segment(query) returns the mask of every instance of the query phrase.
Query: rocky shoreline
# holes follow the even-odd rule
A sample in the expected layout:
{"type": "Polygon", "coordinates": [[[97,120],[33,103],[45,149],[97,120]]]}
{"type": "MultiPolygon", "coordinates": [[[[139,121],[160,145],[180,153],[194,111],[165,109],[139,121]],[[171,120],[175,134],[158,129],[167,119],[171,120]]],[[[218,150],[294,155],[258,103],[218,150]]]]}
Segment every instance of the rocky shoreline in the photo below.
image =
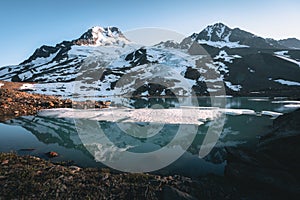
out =
{"type": "Polygon", "coordinates": [[[5,121],[16,117],[28,115],[35,115],[38,111],[43,109],[60,108],[70,108],[74,107],[79,108],[107,108],[111,102],[98,102],[94,101],[76,102],[69,99],[63,99],[53,96],[47,95],[33,94],[22,91],[19,89],[23,83],[12,82],[8,82],[0,81],[0,84],[4,84],[0,88],[0,121],[5,121]]]}
{"type": "Polygon", "coordinates": [[[235,187],[221,177],[213,176],[194,180],[190,178],[176,175],[172,176],[162,176],[147,174],[113,173],[109,169],[87,168],[82,168],[75,166],[69,166],[62,163],[52,163],[36,157],[30,156],[19,156],[13,153],[0,153],[0,199],[90,199],[184,199],[188,200],[199,199],[239,199],[242,197],[235,187]]]}

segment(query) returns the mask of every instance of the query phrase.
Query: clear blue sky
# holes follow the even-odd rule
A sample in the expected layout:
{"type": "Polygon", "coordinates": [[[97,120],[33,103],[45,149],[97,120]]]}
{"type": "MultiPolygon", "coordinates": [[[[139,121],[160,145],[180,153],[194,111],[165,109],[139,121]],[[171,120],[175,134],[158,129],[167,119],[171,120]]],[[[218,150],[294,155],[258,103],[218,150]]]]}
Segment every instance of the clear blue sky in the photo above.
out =
{"type": "Polygon", "coordinates": [[[0,23],[1,27],[0,34],[0,66],[13,64],[17,64],[30,56],[34,50],[44,44],[49,45],[53,45],[64,40],[69,40],[77,38],[89,28],[96,25],[104,26],[117,26],[123,31],[137,28],[148,27],[157,27],[170,29],[186,35],[201,31],[206,25],[218,22],[222,22],[233,28],[238,27],[264,37],[271,37],[276,39],[280,39],[290,37],[296,37],[300,39],[300,28],[299,24],[300,14],[300,0],[253,0],[249,1],[233,0],[204,0],[150,0],[146,1],[140,0],[81,0],[0,0],[0,23]]]}

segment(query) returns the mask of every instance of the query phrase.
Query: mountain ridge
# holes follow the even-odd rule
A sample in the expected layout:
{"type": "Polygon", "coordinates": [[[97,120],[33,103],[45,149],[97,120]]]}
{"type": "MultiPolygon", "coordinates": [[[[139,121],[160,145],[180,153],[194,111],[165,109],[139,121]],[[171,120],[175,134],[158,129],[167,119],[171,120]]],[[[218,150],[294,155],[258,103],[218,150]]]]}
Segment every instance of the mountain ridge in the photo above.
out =
{"type": "Polygon", "coordinates": [[[276,40],[263,38],[237,28],[232,29],[221,23],[218,23],[207,27],[199,33],[195,33],[185,38],[179,43],[171,41],[162,42],[154,46],[144,47],[129,41],[123,33],[116,27],[110,27],[106,28],[96,27],[90,29],[76,39],[59,43],[55,46],[48,46],[44,45],[39,48],[26,60],[19,65],[0,67],[0,80],[41,83],[34,86],[36,92],[54,95],[61,94],[73,95],[68,90],[74,86],[73,82],[77,81],[84,85],[79,87],[79,91],[85,90],[83,93],[96,89],[103,96],[132,94],[138,96],[157,95],[190,95],[194,92],[198,95],[220,94],[224,91],[231,95],[250,95],[256,93],[263,94],[287,89],[289,95],[293,95],[293,90],[298,90],[300,83],[300,51],[280,46],[276,40]],[[185,82],[189,83],[190,89],[185,88],[185,82]],[[139,88],[134,88],[131,84],[138,84],[139,88]],[[163,65],[170,69],[162,69],[163,65]],[[164,87],[158,85],[165,82],[164,87]]]}
{"type": "MultiPolygon", "coordinates": [[[[188,48],[191,44],[187,45],[187,40],[189,44],[193,42],[193,41],[200,40],[199,44],[204,44],[216,47],[221,48],[225,47],[242,48],[250,46],[251,42],[246,40],[245,38],[256,38],[256,40],[259,40],[255,46],[258,48],[299,49],[300,49],[300,40],[296,38],[289,38],[285,39],[277,40],[270,38],[264,38],[243,30],[239,28],[230,28],[222,22],[218,22],[208,26],[198,33],[194,33],[189,36],[185,38],[178,44],[174,42],[172,44],[168,41],[162,41],[161,43],[169,42],[166,47],[179,46],[182,48],[188,48]],[[210,44],[209,41],[216,42],[218,41],[229,42],[230,36],[228,33],[232,34],[232,31],[236,32],[231,46],[226,45],[226,43],[217,45],[215,44],[210,44]],[[238,35],[242,35],[240,34],[244,35],[244,40],[241,42],[239,39],[238,35]],[[217,38],[219,29],[224,29],[224,33],[227,33],[227,35],[219,32],[219,36],[217,38]],[[212,31],[213,33],[209,39],[208,31],[212,31]],[[218,30],[211,30],[215,28],[218,30]]],[[[65,52],[69,50],[72,45],[84,45],[97,46],[115,44],[120,44],[122,45],[130,43],[130,40],[126,38],[119,28],[113,26],[111,27],[105,27],[95,26],[90,28],[78,38],[70,41],[64,41],[53,46],[47,45],[43,45],[35,50],[33,54],[27,59],[19,64],[25,64],[39,57],[45,57],[54,52],[56,47],[64,49],[58,54],[62,57],[65,52]],[[108,42],[102,41],[108,38],[114,38],[108,42]],[[94,38],[96,34],[98,38],[94,38]],[[116,35],[111,34],[116,32],[116,35]],[[98,37],[102,34],[102,37],[98,37]],[[121,39],[116,39],[118,37],[121,39]]]]}
{"type": "MultiPolygon", "coordinates": [[[[274,39],[268,38],[264,38],[247,31],[245,31],[239,28],[231,28],[224,24],[219,22],[212,25],[208,25],[208,26],[198,33],[194,33],[185,39],[186,42],[189,37],[191,41],[198,41],[199,44],[206,44],[220,48],[226,47],[233,48],[242,48],[246,47],[270,49],[275,48],[280,49],[289,48],[292,46],[282,42],[282,43],[274,39]]],[[[300,40],[299,41],[300,44],[300,40]]]]}

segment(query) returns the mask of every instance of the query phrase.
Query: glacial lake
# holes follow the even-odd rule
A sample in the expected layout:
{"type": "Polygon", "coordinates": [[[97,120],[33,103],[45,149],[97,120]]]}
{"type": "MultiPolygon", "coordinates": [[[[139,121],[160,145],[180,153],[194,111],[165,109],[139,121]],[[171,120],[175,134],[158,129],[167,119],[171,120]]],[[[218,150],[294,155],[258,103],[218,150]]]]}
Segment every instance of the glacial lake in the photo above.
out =
{"type": "MultiPolygon", "coordinates": [[[[45,153],[51,151],[57,152],[60,156],[50,159],[55,162],[64,161],[70,161],[73,165],[77,165],[83,167],[107,167],[105,161],[111,159],[118,159],[117,154],[121,152],[147,153],[159,150],[168,144],[173,138],[177,137],[179,130],[184,133],[189,127],[196,132],[190,140],[186,151],[168,165],[160,169],[152,172],[156,174],[169,175],[179,174],[191,177],[196,177],[209,174],[223,175],[226,164],[226,152],[225,147],[242,147],[255,148],[260,136],[270,132],[275,117],[281,114],[290,112],[300,107],[300,102],[288,101],[283,98],[277,98],[273,99],[265,98],[228,97],[226,100],[226,110],[221,128],[221,131],[211,149],[205,156],[201,156],[200,150],[202,147],[210,128],[213,124],[214,119],[203,120],[198,124],[183,125],[174,123],[152,124],[150,127],[148,122],[140,122],[138,117],[133,121],[103,120],[77,119],[70,117],[58,117],[51,114],[39,114],[35,116],[25,116],[10,120],[0,124],[0,152],[15,152],[20,155],[32,155],[48,159],[45,153]],[[89,133],[83,136],[79,127],[84,127],[89,129],[89,133]],[[95,146],[92,148],[99,147],[96,151],[86,145],[88,141],[95,146]],[[158,127],[151,136],[147,127],[153,128],[158,127]],[[98,132],[100,129],[105,140],[101,139],[98,132]],[[114,146],[108,146],[105,141],[111,142],[114,146]],[[93,126],[99,127],[94,129],[93,126]]],[[[112,101],[112,105],[120,108],[125,107],[133,110],[147,108],[155,109],[158,107],[162,109],[180,108],[176,99],[160,99],[153,98],[149,99],[137,99],[112,101]],[[119,102],[127,102],[123,104],[119,102]]],[[[197,99],[199,107],[191,107],[189,112],[199,109],[209,113],[211,104],[209,98],[203,97],[197,99]]],[[[168,148],[169,152],[176,151],[175,146],[174,149],[168,148]]],[[[168,159],[163,156],[157,159],[168,159]]],[[[65,112],[72,112],[69,109],[65,112]]]]}

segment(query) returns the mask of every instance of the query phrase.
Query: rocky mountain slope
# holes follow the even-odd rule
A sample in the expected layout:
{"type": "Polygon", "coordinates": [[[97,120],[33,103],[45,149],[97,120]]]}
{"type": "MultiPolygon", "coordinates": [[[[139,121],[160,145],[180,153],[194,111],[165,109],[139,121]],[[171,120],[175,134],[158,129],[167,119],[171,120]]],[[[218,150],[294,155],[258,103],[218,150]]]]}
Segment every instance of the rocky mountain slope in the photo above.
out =
{"type": "Polygon", "coordinates": [[[99,27],[93,27],[77,39],[70,41],[64,41],[54,46],[43,46],[37,49],[27,60],[16,66],[5,66],[0,68],[0,80],[31,82],[38,84],[29,85],[27,89],[39,93],[68,96],[80,95],[91,96],[110,96],[114,95],[139,96],[145,96],[178,95],[182,96],[195,95],[283,95],[288,96],[295,95],[295,91],[299,91],[300,83],[300,51],[295,49],[290,40],[286,42],[263,38],[237,28],[232,29],[221,23],[217,23],[206,28],[199,33],[195,33],[178,43],[167,41],[154,46],[146,47],[130,42],[118,28],[114,27],[103,28],[99,27]]]}
{"type": "Polygon", "coordinates": [[[195,33],[190,36],[184,40],[182,44],[189,40],[192,41],[196,41],[201,44],[207,44],[219,48],[225,47],[234,48],[241,48],[245,47],[260,48],[267,49],[282,48],[286,48],[286,46],[280,44],[275,40],[262,38],[253,34],[237,28],[232,29],[225,25],[221,23],[215,23],[217,24],[207,26],[206,28],[199,33],[195,33]]]}
{"type": "Polygon", "coordinates": [[[299,40],[295,38],[290,38],[281,40],[278,41],[279,43],[280,44],[291,49],[300,49],[300,40],[299,40]]]}

